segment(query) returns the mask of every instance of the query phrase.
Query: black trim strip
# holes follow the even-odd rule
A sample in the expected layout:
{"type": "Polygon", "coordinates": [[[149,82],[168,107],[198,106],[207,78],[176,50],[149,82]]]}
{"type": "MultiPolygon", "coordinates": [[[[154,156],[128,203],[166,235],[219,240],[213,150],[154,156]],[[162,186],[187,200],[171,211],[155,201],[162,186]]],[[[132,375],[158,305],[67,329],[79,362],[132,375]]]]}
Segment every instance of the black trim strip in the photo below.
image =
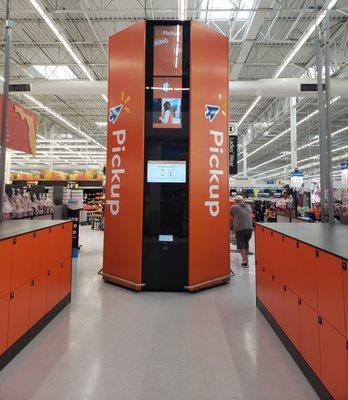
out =
{"type": "Polygon", "coordinates": [[[40,320],[32,327],[28,331],[0,356],[0,371],[13,359],[14,359],[19,352],[29,343],[33,340],[35,336],[39,334],[41,330],[45,328],[53,318],[66,307],[71,301],[71,293],[70,293],[63,299],[52,309],[40,320]]]}
{"type": "Polygon", "coordinates": [[[334,398],[329,392],[318,377],[314,372],[309,365],[305,360],[301,354],[293,344],[274,318],[263,304],[257,296],[256,301],[257,307],[270,325],[292,357],[313,388],[319,397],[323,400],[334,400],[334,398]]]}

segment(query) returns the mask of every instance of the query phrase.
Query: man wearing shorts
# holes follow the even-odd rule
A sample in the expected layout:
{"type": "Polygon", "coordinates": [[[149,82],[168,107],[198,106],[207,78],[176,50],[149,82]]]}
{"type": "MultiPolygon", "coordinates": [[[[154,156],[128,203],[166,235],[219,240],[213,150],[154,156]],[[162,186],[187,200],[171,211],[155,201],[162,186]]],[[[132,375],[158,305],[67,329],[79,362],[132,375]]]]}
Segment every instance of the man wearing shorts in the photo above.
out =
{"type": "Polygon", "coordinates": [[[248,262],[249,242],[252,236],[252,225],[251,210],[249,206],[244,202],[244,198],[241,196],[234,197],[235,205],[231,207],[230,211],[232,219],[233,227],[236,236],[237,248],[240,252],[242,257],[242,267],[248,267],[248,262]]]}

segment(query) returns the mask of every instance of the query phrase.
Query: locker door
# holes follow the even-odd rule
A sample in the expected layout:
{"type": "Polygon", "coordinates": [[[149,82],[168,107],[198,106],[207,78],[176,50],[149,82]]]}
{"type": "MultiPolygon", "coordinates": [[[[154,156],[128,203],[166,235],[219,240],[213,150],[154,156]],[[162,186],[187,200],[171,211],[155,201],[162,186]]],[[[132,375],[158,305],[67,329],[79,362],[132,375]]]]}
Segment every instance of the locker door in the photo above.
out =
{"type": "Polygon", "coordinates": [[[47,273],[40,276],[36,278],[31,281],[31,290],[30,313],[30,328],[34,325],[45,315],[46,311],[46,306],[47,284],[47,273]]]}
{"type": "Polygon", "coordinates": [[[55,266],[57,266],[63,261],[62,248],[62,232],[61,225],[59,225],[49,228],[49,268],[51,268],[55,266]]]}
{"type": "Polygon", "coordinates": [[[60,265],[57,265],[56,267],[50,268],[47,274],[47,293],[46,312],[48,312],[59,302],[60,290],[60,265]]]}
{"type": "Polygon", "coordinates": [[[12,261],[11,284],[11,290],[14,291],[25,283],[30,282],[31,273],[32,255],[32,234],[26,234],[17,237],[12,240],[13,245],[12,248],[12,261]]]}
{"type": "Polygon", "coordinates": [[[285,236],[275,232],[273,233],[272,248],[271,250],[272,254],[272,265],[275,265],[275,268],[272,267],[272,270],[275,274],[277,278],[284,282],[285,275],[284,272],[284,254],[285,240],[285,236]]]}
{"type": "Polygon", "coordinates": [[[347,263],[346,261],[342,261],[343,275],[344,294],[345,312],[346,332],[346,336],[348,339],[348,268],[347,263]]]}
{"type": "Polygon", "coordinates": [[[0,297],[4,296],[10,292],[11,274],[12,252],[12,240],[2,240],[0,243],[0,258],[1,262],[0,273],[0,297]]]}
{"type": "Polygon", "coordinates": [[[71,259],[66,259],[62,264],[61,262],[60,275],[60,300],[61,300],[67,295],[71,292],[71,259]]]}
{"type": "Polygon", "coordinates": [[[294,293],[288,288],[286,289],[284,298],[285,300],[285,311],[284,326],[284,330],[288,337],[296,347],[298,349],[300,349],[300,344],[299,321],[299,311],[298,296],[294,293]]]}
{"type": "Polygon", "coordinates": [[[322,375],[322,381],[334,398],[336,400],[348,400],[347,376],[348,378],[347,361],[347,346],[345,337],[334,328],[323,318],[321,318],[322,323],[319,328],[320,336],[321,369],[322,375]]]}
{"type": "Polygon", "coordinates": [[[283,270],[282,268],[283,274],[284,284],[294,293],[298,295],[298,274],[299,262],[298,255],[297,242],[293,239],[285,236],[283,244],[283,270]]]}
{"type": "Polygon", "coordinates": [[[317,279],[317,265],[316,258],[317,250],[312,247],[302,243],[299,243],[298,253],[299,271],[299,297],[307,302],[314,310],[318,311],[317,279]]]}
{"type": "Polygon", "coordinates": [[[263,284],[264,290],[264,304],[270,313],[273,315],[273,290],[272,273],[266,268],[268,267],[262,267],[264,268],[263,273],[263,280],[264,286],[263,284]]]}
{"type": "Polygon", "coordinates": [[[6,351],[7,347],[8,325],[9,311],[9,304],[10,298],[9,294],[6,295],[0,298],[0,355],[4,352],[6,351]]]}
{"type": "Polygon", "coordinates": [[[47,272],[48,268],[48,262],[49,250],[48,252],[49,233],[48,229],[44,229],[33,233],[32,246],[33,246],[31,279],[38,277],[47,272]]]}
{"type": "Polygon", "coordinates": [[[278,323],[282,328],[285,326],[285,296],[286,286],[283,284],[284,283],[275,277],[275,280],[273,280],[273,309],[274,317],[278,323]]]}
{"type": "Polygon", "coordinates": [[[29,326],[30,302],[30,283],[28,282],[10,294],[9,324],[8,327],[8,348],[13,344],[28,330],[29,326]]]}
{"type": "Polygon", "coordinates": [[[318,313],[311,308],[302,298],[299,303],[300,327],[300,341],[301,353],[307,362],[319,378],[321,377],[320,358],[319,324],[318,321],[318,313]]]}
{"type": "Polygon", "coordinates": [[[339,258],[331,255],[322,251],[318,252],[317,262],[318,270],[318,290],[319,310],[319,314],[323,316],[326,320],[342,334],[346,335],[345,326],[344,304],[343,283],[343,267],[342,260],[339,258]]]}
{"type": "Polygon", "coordinates": [[[70,259],[72,258],[72,223],[67,223],[62,225],[62,248],[63,260],[70,259]]]}

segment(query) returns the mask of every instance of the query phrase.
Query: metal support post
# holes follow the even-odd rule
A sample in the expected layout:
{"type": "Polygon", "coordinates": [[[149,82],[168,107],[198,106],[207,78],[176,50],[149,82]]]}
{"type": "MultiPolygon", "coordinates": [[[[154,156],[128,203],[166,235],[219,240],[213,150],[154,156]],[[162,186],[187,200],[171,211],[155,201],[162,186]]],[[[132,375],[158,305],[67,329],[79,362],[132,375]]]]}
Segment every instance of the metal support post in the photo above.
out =
{"type": "Polygon", "coordinates": [[[243,136],[242,142],[243,150],[243,177],[247,177],[247,135],[246,132],[243,136]]]}
{"type": "Polygon", "coordinates": [[[319,39],[317,39],[316,44],[316,51],[317,73],[318,104],[319,112],[319,135],[320,157],[320,179],[321,201],[321,222],[326,222],[325,212],[326,188],[325,181],[326,159],[326,149],[325,126],[325,118],[324,120],[325,109],[323,92],[322,81],[322,60],[321,47],[319,39]]]}
{"type": "Polygon", "coordinates": [[[296,104],[296,97],[290,97],[290,117],[291,139],[291,168],[292,172],[296,170],[297,168],[297,125],[296,104]]]}
{"type": "Polygon", "coordinates": [[[8,111],[9,89],[10,67],[10,53],[12,30],[14,25],[12,21],[10,21],[10,0],[7,0],[6,5],[6,17],[5,40],[4,65],[3,101],[2,117],[1,126],[1,141],[0,164],[0,221],[4,220],[3,219],[4,197],[5,181],[6,150],[8,131],[8,111]]]}
{"type": "Polygon", "coordinates": [[[326,108],[325,112],[326,132],[326,153],[325,176],[327,195],[328,207],[329,221],[330,225],[334,223],[334,211],[333,192],[332,169],[332,150],[331,127],[330,102],[330,23],[329,10],[326,2],[325,29],[325,42],[324,46],[325,68],[325,104],[326,108]]]}

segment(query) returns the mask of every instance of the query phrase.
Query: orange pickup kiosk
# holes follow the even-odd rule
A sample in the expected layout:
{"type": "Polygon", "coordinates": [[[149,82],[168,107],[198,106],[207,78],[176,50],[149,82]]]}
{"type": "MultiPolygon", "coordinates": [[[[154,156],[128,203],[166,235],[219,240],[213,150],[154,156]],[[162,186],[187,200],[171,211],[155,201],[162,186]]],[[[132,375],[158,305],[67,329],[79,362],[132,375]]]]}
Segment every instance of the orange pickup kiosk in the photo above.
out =
{"type": "Polygon", "coordinates": [[[110,37],[109,42],[109,74],[108,89],[109,113],[107,154],[104,258],[101,273],[104,279],[137,290],[184,290],[195,291],[201,288],[230,281],[228,172],[228,38],[194,21],[142,21],[110,37]]]}
{"type": "Polygon", "coordinates": [[[4,367],[71,301],[71,267],[72,245],[72,223],[66,221],[24,220],[6,221],[0,223],[0,360],[0,370],[4,367]]]}
{"type": "Polygon", "coordinates": [[[348,227],[342,225],[295,223],[268,224],[256,225],[256,271],[257,305],[273,328],[318,394],[323,399],[348,400],[348,273],[347,269],[348,255],[348,227]]]}

